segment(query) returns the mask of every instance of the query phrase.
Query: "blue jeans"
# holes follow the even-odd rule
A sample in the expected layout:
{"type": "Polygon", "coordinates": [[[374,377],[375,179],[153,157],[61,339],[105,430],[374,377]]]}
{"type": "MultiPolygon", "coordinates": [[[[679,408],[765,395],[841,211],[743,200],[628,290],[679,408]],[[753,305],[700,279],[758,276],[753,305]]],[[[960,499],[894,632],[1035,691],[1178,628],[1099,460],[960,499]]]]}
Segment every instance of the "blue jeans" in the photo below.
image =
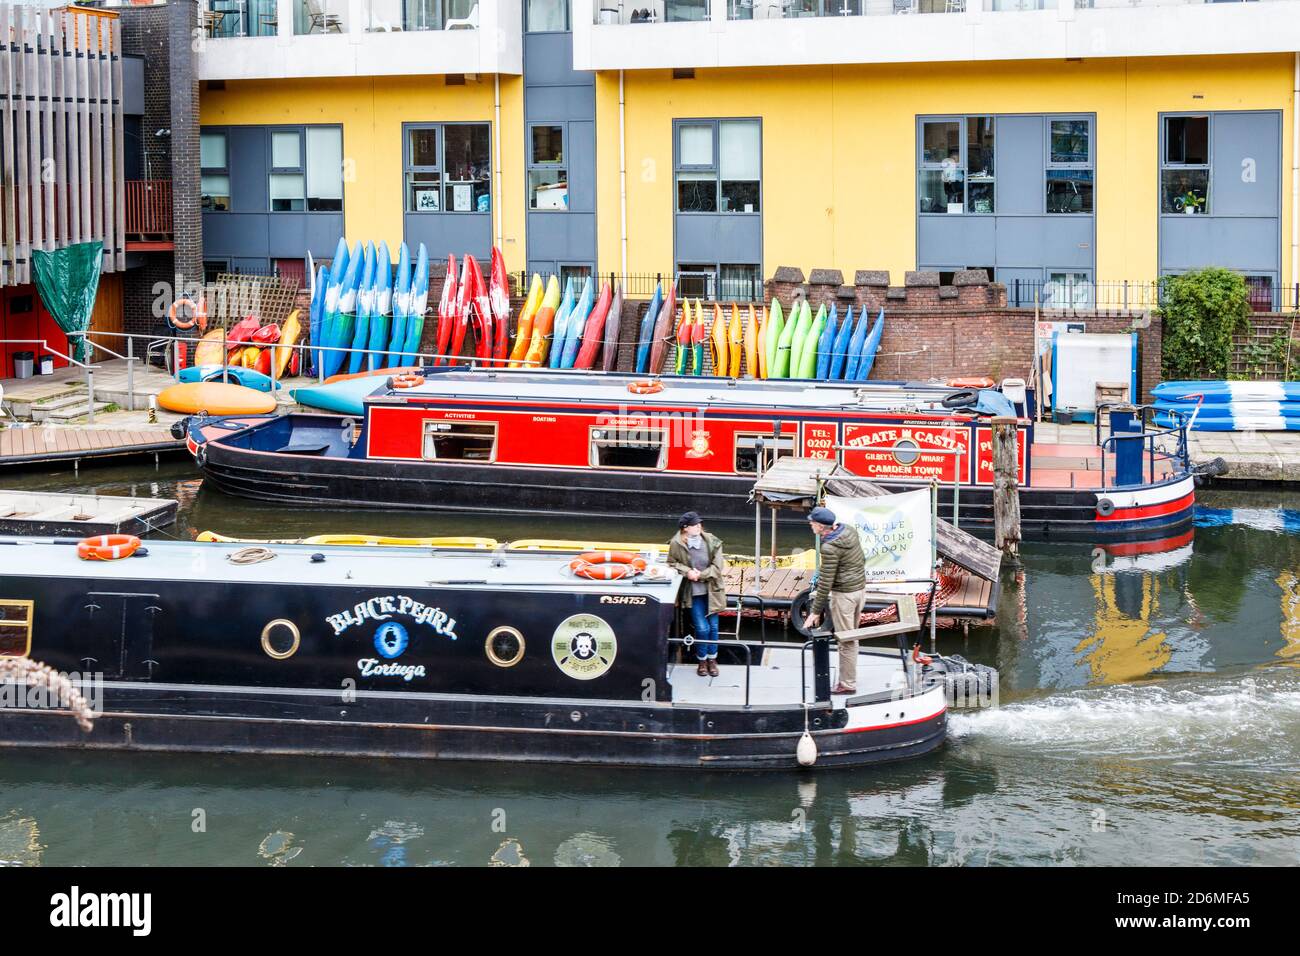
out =
{"type": "Polygon", "coordinates": [[[719,617],[716,613],[708,614],[709,596],[705,595],[693,595],[691,609],[694,632],[696,653],[699,660],[716,659],[718,653],[719,617]]]}

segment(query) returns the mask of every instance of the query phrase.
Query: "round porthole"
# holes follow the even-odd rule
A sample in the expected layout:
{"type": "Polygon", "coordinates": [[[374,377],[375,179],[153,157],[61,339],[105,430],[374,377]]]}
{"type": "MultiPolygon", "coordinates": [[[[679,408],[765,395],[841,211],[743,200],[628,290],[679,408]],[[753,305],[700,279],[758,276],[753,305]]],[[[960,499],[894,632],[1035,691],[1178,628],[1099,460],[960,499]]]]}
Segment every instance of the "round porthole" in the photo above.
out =
{"type": "Polygon", "coordinates": [[[284,660],[294,655],[300,647],[300,633],[298,627],[291,621],[284,619],[276,619],[266,623],[261,635],[261,644],[264,651],[269,657],[278,660],[284,660]]]}
{"type": "Polygon", "coordinates": [[[488,635],[485,642],[485,651],[490,661],[500,667],[512,667],[521,660],[525,651],[525,641],[521,632],[512,627],[504,626],[493,629],[488,635]]]}

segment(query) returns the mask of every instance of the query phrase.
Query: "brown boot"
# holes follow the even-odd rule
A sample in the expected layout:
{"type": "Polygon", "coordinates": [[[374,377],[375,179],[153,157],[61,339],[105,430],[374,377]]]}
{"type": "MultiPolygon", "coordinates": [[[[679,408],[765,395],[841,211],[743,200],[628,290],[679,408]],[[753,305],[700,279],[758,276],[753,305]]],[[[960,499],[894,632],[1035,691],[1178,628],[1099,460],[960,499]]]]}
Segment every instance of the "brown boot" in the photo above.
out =
{"type": "Polygon", "coordinates": [[[712,677],[719,677],[719,670],[714,659],[710,659],[706,662],[709,676],[712,677]]]}
{"type": "Polygon", "coordinates": [[[709,676],[708,662],[702,660],[698,662],[697,671],[697,675],[703,677],[709,676]]]}

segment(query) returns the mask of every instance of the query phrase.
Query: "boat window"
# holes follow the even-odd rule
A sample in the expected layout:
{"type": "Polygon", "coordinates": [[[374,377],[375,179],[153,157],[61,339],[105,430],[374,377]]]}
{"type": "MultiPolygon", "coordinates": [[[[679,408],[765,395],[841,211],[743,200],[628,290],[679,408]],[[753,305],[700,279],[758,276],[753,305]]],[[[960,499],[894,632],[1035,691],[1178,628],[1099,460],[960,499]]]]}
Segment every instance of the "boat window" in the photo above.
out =
{"type": "Polygon", "coordinates": [[[513,627],[503,626],[493,629],[488,635],[485,642],[485,649],[487,656],[492,663],[500,667],[507,668],[515,665],[522,659],[525,649],[525,640],[520,631],[513,627]]]}
{"type": "Polygon", "coordinates": [[[30,651],[32,620],[34,612],[34,605],[32,601],[22,600],[0,600],[0,656],[17,657],[26,657],[30,651]]]}
{"type": "Polygon", "coordinates": [[[777,457],[790,456],[794,454],[795,436],[782,436],[778,438],[771,434],[737,434],[735,440],[735,451],[734,470],[739,474],[756,474],[759,457],[759,443],[762,442],[763,468],[764,472],[770,468],[777,457]]]}
{"type": "Polygon", "coordinates": [[[261,637],[261,646],[268,656],[276,660],[283,660],[293,656],[300,647],[300,633],[298,627],[291,621],[282,618],[269,621],[263,629],[261,637]]]}
{"type": "Polygon", "coordinates": [[[665,463],[667,444],[666,432],[659,430],[642,429],[596,428],[591,431],[590,464],[595,467],[642,469],[662,469],[665,463]]]}
{"type": "Polygon", "coordinates": [[[427,421],[424,427],[424,459],[429,460],[476,461],[489,462],[495,460],[495,452],[497,428],[495,423],[474,423],[427,421]]]}

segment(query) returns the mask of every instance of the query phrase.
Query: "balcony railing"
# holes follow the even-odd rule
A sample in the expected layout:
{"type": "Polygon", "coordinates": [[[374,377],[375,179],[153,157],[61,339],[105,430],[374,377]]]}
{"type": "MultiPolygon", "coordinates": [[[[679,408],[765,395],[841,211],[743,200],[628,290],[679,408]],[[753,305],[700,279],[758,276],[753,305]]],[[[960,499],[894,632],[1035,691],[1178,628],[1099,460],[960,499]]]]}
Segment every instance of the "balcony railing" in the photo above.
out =
{"type": "MultiPolygon", "coordinates": [[[[293,35],[319,35],[361,32],[410,32],[478,28],[478,0],[362,0],[355,8],[351,0],[294,0],[292,30],[293,35]]],[[[205,0],[202,16],[205,31],[210,38],[274,36],[279,33],[279,0],[205,0]]]]}
{"type": "Polygon", "coordinates": [[[128,240],[159,241],[171,239],[173,233],[172,202],[172,184],[170,180],[127,180],[125,184],[125,227],[128,240]]]}
{"type": "MultiPolygon", "coordinates": [[[[924,14],[961,14],[977,7],[979,0],[725,0],[726,18],[730,20],[790,19],[844,16],[882,16],[924,14]]],[[[710,19],[710,0],[594,0],[594,21],[597,25],[705,21],[710,19]]],[[[1257,0],[1074,0],[1074,7],[1081,9],[1098,9],[1196,5],[1231,2],[1257,2],[1257,0]]],[[[1012,12],[1052,10],[1065,6],[1067,0],[982,0],[982,9],[991,12],[1012,12]]]]}

